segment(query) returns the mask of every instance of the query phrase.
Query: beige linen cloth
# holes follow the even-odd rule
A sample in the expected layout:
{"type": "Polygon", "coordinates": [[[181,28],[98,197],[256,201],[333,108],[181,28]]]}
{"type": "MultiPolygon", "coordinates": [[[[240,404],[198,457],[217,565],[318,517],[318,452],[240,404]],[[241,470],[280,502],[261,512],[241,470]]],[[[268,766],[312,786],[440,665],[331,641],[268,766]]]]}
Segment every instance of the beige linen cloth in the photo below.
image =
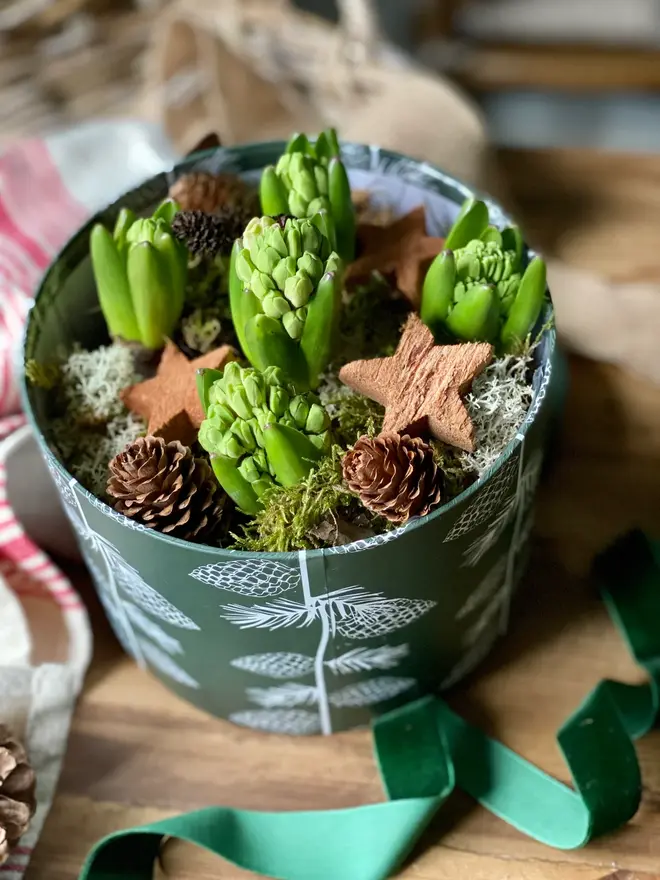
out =
{"type": "MultiPolygon", "coordinates": [[[[339,0],[342,27],[334,27],[294,10],[287,0],[179,0],[158,23],[146,64],[145,111],[155,113],[180,152],[189,150],[205,135],[214,130],[225,145],[291,135],[292,131],[314,131],[333,123],[343,139],[376,144],[434,164],[503,201],[515,216],[487,138],[483,120],[473,103],[445,79],[415,67],[377,40],[376,27],[367,0],[339,0]],[[306,96],[290,85],[295,75],[309,87],[306,96]],[[348,39],[354,60],[346,62],[348,39]]],[[[660,381],[660,360],[655,355],[660,337],[660,288],[654,283],[614,283],[589,271],[549,258],[547,271],[555,305],[558,331],[566,347],[579,354],[630,368],[652,380],[660,381]]]]}

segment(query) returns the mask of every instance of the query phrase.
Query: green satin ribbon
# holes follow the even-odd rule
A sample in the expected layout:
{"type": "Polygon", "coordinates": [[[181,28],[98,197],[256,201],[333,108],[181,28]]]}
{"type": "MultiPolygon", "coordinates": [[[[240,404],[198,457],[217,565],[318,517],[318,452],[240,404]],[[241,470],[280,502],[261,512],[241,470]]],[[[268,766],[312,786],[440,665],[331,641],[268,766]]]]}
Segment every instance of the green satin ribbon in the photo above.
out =
{"type": "Polygon", "coordinates": [[[649,682],[635,686],[607,680],[599,683],[558,732],[557,739],[574,781],[574,789],[564,785],[460,718],[440,698],[428,697],[381,717],[373,725],[375,751],[388,801],[345,810],[269,813],[214,807],[109,835],[92,850],[80,874],[80,880],[149,880],[164,837],[175,837],[199,845],[250,871],[282,880],[386,880],[401,864],[436,811],[457,786],[470,794],[490,811],[528,836],[558,849],[574,849],[630,820],[639,807],[642,785],[633,740],[647,733],[657,718],[660,675],[660,552],[642,533],[634,532],[621,539],[596,560],[594,571],[611,618],[624,637],[637,663],[648,673],[649,682]]]}

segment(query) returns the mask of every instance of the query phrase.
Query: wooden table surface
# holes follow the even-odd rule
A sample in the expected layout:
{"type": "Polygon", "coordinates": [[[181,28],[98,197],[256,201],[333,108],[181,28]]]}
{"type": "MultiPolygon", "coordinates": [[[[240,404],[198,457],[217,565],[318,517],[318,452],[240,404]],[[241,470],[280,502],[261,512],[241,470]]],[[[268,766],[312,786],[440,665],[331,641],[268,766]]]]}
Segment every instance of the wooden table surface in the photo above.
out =
{"type": "MultiPolygon", "coordinates": [[[[535,558],[515,606],[509,635],[470,681],[454,690],[449,702],[519,752],[565,782],[569,777],[555,742],[556,728],[600,678],[607,676],[632,681],[640,678],[585,576],[593,553],[622,531],[637,524],[660,536],[660,389],[616,368],[571,358],[571,388],[557,467],[540,492],[535,558]]],[[[73,574],[92,613],[96,640],[93,664],[75,718],[58,794],[27,875],[28,880],[74,880],[89,847],[107,832],[207,805],[222,804],[261,809],[338,808],[381,800],[382,795],[366,731],[328,738],[288,739],[254,733],[214,719],[182,702],[125,657],[112,636],[82,571],[73,574]]],[[[535,244],[582,265],[619,277],[660,277],[658,202],[660,198],[660,160],[575,154],[508,154],[503,157],[520,211],[535,244]]],[[[642,810],[627,827],[576,852],[558,852],[531,841],[459,793],[444,806],[402,876],[406,880],[482,880],[651,880],[660,876],[660,736],[654,732],[638,745],[645,780],[642,810]]],[[[245,877],[249,875],[186,845],[170,843],[154,876],[180,880],[245,877]]]]}

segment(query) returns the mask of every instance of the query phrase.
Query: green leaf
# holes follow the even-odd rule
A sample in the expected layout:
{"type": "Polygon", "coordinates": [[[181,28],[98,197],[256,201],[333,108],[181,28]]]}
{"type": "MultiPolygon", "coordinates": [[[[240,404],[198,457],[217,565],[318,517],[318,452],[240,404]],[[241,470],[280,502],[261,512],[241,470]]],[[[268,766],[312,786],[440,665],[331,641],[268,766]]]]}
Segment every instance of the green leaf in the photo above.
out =
{"type": "Polygon", "coordinates": [[[312,154],[312,149],[309,140],[306,134],[302,133],[298,133],[293,135],[287,144],[285,149],[285,153],[290,154],[299,152],[305,154],[312,154]]]}
{"type": "Polygon", "coordinates": [[[497,333],[499,317],[499,302],[496,292],[491,286],[484,285],[468,290],[462,300],[456,304],[447,319],[446,324],[450,331],[459,339],[466,341],[492,341],[497,333]]]}
{"type": "Polygon", "coordinates": [[[327,163],[333,157],[332,148],[325,131],[320,133],[315,143],[314,148],[316,156],[320,161],[327,163]]]}
{"type": "Polygon", "coordinates": [[[270,466],[277,482],[286,487],[295,485],[303,479],[312,469],[314,465],[322,456],[322,452],[314,446],[306,435],[294,428],[276,423],[265,426],[264,435],[264,444],[270,466]]]}
{"type": "Polygon", "coordinates": [[[90,256],[101,309],[111,337],[120,337],[127,341],[140,341],[141,336],[133,305],[125,264],[109,231],[102,224],[96,224],[92,230],[90,237],[90,256]]]}
{"type": "Polygon", "coordinates": [[[529,264],[521,280],[519,290],[500,335],[500,340],[505,353],[516,353],[521,349],[528,335],[533,329],[539,317],[545,299],[547,279],[546,263],[540,258],[536,257],[529,264]]]}
{"type": "Polygon", "coordinates": [[[146,241],[133,245],[129,250],[127,260],[127,272],[132,301],[140,332],[141,343],[147,348],[156,350],[163,346],[164,338],[171,334],[174,328],[170,323],[170,285],[164,261],[159,258],[158,252],[152,244],[146,241]]]}
{"type": "Polygon", "coordinates": [[[159,257],[164,264],[165,272],[169,281],[170,294],[168,304],[169,308],[168,323],[171,328],[175,327],[181,316],[184,307],[186,283],[188,270],[187,251],[174,237],[170,232],[163,230],[158,230],[154,237],[154,245],[158,252],[159,257]]]}
{"type": "Polygon", "coordinates": [[[356,234],[356,226],[355,211],[351,195],[350,183],[345,167],[339,158],[332,158],[328,166],[329,182],[329,199],[337,237],[337,251],[345,262],[351,262],[355,257],[356,234]]]}
{"type": "Polygon", "coordinates": [[[480,237],[483,242],[492,242],[501,247],[503,242],[502,233],[494,226],[489,225],[480,237]]]}
{"type": "Polygon", "coordinates": [[[458,223],[476,203],[477,199],[473,196],[470,196],[464,200],[454,223],[458,223]]]}
{"type": "Polygon", "coordinates": [[[251,363],[258,370],[263,372],[269,365],[281,368],[288,380],[294,384],[298,391],[309,390],[309,382],[307,365],[299,344],[290,337],[279,321],[262,314],[258,314],[246,322],[246,339],[251,363]]]}
{"type": "Polygon", "coordinates": [[[340,147],[337,135],[336,129],[332,127],[325,130],[324,134],[329,145],[330,153],[331,157],[340,157],[340,147]]]}
{"type": "Polygon", "coordinates": [[[482,201],[474,201],[466,212],[455,221],[448,234],[445,241],[445,249],[454,250],[465,246],[471,241],[481,237],[489,223],[489,213],[486,204],[482,201]]]}
{"type": "Polygon", "coordinates": [[[273,166],[268,166],[263,170],[260,182],[260,197],[262,213],[265,215],[276,216],[289,213],[288,202],[288,194],[273,166]]]}
{"type": "Polygon", "coordinates": [[[135,213],[127,207],[123,207],[118,214],[113,233],[113,237],[120,251],[126,243],[126,236],[128,231],[135,221],[136,217],[135,213]]]}
{"type": "Polygon", "coordinates": [[[321,249],[321,254],[323,258],[327,258],[331,252],[337,249],[337,244],[336,227],[333,218],[329,212],[324,210],[313,214],[309,219],[310,223],[320,231],[327,241],[327,245],[329,249],[327,254],[323,253],[323,246],[321,249]]]}
{"type": "Polygon", "coordinates": [[[201,368],[196,371],[196,385],[198,394],[205,416],[208,414],[209,400],[209,393],[212,385],[223,377],[223,371],[209,368],[201,368]]]}
{"type": "Polygon", "coordinates": [[[180,206],[176,201],[170,198],[163,200],[153,213],[152,218],[155,222],[159,219],[165,220],[168,225],[171,225],[175,215],[180,211],[180,206]]]}
{"type": "Polygon", "coordinates": [[[520,269],[522,261],[524,246],[523,238],[519,226],[509,227],[502,231],[502,249],[512,251],[516,254],[514,268],[514,272],[520,269]]]}
{"type": "Polygon", "coordinates": [[[453,301],[456,278],[456,267],[454,255],[452,251],[445,250],[436,256],[430,266],[425,276],[422,291],[420,314],[421,320],[435,333],[446,319],[453,301]]]}
{"type": "Polygon", "coordinates": [[[307,316],[300,345],[307,364],[309,386],[315,389],[318,385],[320,373],[327,367],[331,353],[341,305],[341,272],[325,274],[319,283],[316,293],[309,302],[307,316]]]}
{"type": "Polygon", "coordinates": [[[256,315],[261,313],[261,306],[256,296],[250,291],[239,277],[236,270],[237,260],[242,250],[240,238],[234,242],[231,252],[229,274],[229,298],[232,321],[237,338],[244,354],[250,362],[254,363],[249,348],[245,330],[247,322],[256,315]]]}
{"type": "Polygon", "coordinates": [[[261,510],[262,505],[250,483],[245,479],[239,471],[234,460],[220,455],[211,455],[210,459],[212,468],[219,483],[240,510],[249,515],[255,515],[261,510]]]}

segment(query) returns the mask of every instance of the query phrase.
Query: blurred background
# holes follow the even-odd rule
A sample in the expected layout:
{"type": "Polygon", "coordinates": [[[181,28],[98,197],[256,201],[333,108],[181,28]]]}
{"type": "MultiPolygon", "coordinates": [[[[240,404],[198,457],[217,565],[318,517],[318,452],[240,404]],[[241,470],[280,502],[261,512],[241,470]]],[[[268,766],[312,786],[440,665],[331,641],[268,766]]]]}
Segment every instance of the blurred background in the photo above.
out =
{"type": "MultiPolygon", "coordinates": [[[[402,53],[456,81],[474,97],[484,111],[490,137],[495,144],[511,148],[586,147],[608,150],[654,151],[660,148],[660,0],[463,0],[374,0],[384,39],[402,53]]],[[[149,102],[144,95],[144,65],[156,25],[171,4],[168,0],[0,0],[0,144],[35,132],[44,133],[98,116],[134,114],[149,116],[149,102]]],[[[298,8],[337,22],[338,12],[335,0],[294,0],[298,8]]],[[[214,0],[217,15],[225,15],[226,0],[214,0]]]]}

